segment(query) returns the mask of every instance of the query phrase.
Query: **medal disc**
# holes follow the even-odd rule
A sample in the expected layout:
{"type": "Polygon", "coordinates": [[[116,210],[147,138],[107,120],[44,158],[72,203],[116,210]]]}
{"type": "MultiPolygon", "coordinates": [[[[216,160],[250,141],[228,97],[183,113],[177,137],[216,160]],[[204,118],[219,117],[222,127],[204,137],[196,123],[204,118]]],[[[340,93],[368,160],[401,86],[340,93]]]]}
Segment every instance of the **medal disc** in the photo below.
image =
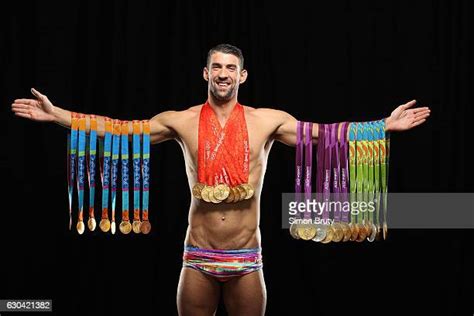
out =
{"type": "Polygon", "coordinates": [[[333,241],[334,235],[334,231],[332,227],[326,225],[327,227],[326,232],[326,236],[321,242],[321,243],[326,244],[332,241],[333,241]]]}
{"type": "Polygon", "coordinates": [[[146,221],[142,221],[140,227],[142,233],[144,234],[148,234],[151,230],[151,225],[149,221],[148,220],[146,221]]]}
{"type": "Polygon", "coordinates": [[[209,194],[212,188],[212,187],[205,185],[201,192],[201,196],[203,200],[207,202],[211,202],[211,200],[209,198],[209,194]]]}
{"type": "Polygon", "coordinates": [[[302,239],[305,240],[309,240],[313,239],[316,235],[316,226],[312,224],[300,224],[302,225],[298,225],[297,232],[298,236],[302,239]]]}
{"type": "Polygon", "coordinates": [[[243,185],[239,185],[236,187],[240,195],[239,200],[240,201],[244,200],[247,195],[247,191],[241,186],[243,185]]]}
{"type": "Polygon", "coordinates": [[[85,229],[84,222],[82,221],[78,221],[78,223],[76,225],[77,232],[82,235],[83,234],[85,229]]]}
{"type": "Polygon", "coordinates": [[[132,225],[131,225],[130,221],[122,221],[119,226],[119,228],[120,232],[124,234],[128,234],[130,233],[132,229],[132,225]]]}
{"type": "Polygon", "coordinates": [[[293,224],[290,225],[290,230],[289,228],[290,234],[294,239],[300,239],[299,235],[298,234],[298,225],[293,223],[293,224]]]}
{"type": "Polygon", "coordinates": [[[110,220],[108,219],[101,219],[100,223],[99,224],[100,229],[104,232],[108,232],[110,230],[111,226],[110,220]]]}
{"type": "Polygon", "coordinates": [[[316,230],[316,234],[314,238],[312,240],[316,242],[320,242],[326,238],[327,230],[327,229],[326,225],[320,224],[316,224],[315,226],[316,230]]]}
{"type": "Polygon", "coordinates": [[[366,228],[364,224],[357,224],[359,233],[356,239],[356,242],[362,242],[366,239],[367,235],[367,233],[366,228]]]}
{"type": "Polygon", "coordinates": [[[221,202],[221,200],[216,199],[214,195],[214,187],[211,187],[210,191],[209,189],[209,196],[208,194],[209,199],[212,203],[217,204],[221,202]]]}
{"type": "Polygon", "coordinates": [[[388,231],[388,227],[386,223],[383,223],[383,239],[386,240],[387,238],[388,231]]]}
{"type": "Polygon", "coordinates": [[[235,198],[235,196],[234,192],[232,188],[229,188],[229,195],[225,201],[226,203],[230,203],[234,202],[235,198]]]}
{"type": "Polygon", "coordinates": [[[116,224],[114,220],[113,222],[112,220],[110,229],[112,234],[115,234],[116,230],[116,224]]]}
{"type": "Polygon", "coordinates": [[[351,231],[351,236],[350,240],[355,242],[359,234],[359,228],[357,224],[355,223],[351,223],[349,224],[351,231]]]}
{"type": "Polygon", "coordinates": [[[242,185],[242,186],[245,190],[246,191],[246,195],[245,199],[250,199],[254,194],[254,189],[252,185],[247,183],[243,184],[242,185]]]}
{"type": "Polygon", "coordinates": [[[230,189],[228,185],[226,184],[221,184],[223,183],[216,185],[213,190],[213,192],[214,198],[220,201],[222,201],[226,200],[229,195],[230,191],[230,189]]]}
{"type": "Polygon", "coordinates": [[[343,229],[341,223],[337,222],[335,222],[332,224],[332,228],[334,233],[332,240],[332,241],[337,242],[343,241],[344,235],[343,229]]]}
{"type": "Polygon", "coordinates": [[[343,233],[344,237],[343,238],[343,242],[346,242],[350,240],[351,238],[351,229],[349,225],[350,224],[345,223],[341,223],[342,229],[343,229],[343,233]]]}
{"type": "Polygon", "coordinates": [[[371,227],[371,233],[367,238],[367,239],[369,242],[373,242],[376,238],[377,232],[377,227],[372,222],[371,227]]]}
{"type": "Polygon", "coordinates": [[[140,229],[141,223],[142,222],[138,220],[134,220],[132,224],[132,229],[134,233],[139,234],[141,231],[141,227],[140,229]]]}
{"type": "Polygon", "coordinates": [[[205,185],[201,183],[197,183],[193,186],[192,191],[192,195],[197,199],[202,199],[201,191],[205,186],[205,185]]]}
{"type": "Polygon", "coordinates": [[[96,228],[96,222],[95,218],[92,217],[88,219],[88,224],[87,222],[88,228],[90,231],[94,231],[96,228]]]}

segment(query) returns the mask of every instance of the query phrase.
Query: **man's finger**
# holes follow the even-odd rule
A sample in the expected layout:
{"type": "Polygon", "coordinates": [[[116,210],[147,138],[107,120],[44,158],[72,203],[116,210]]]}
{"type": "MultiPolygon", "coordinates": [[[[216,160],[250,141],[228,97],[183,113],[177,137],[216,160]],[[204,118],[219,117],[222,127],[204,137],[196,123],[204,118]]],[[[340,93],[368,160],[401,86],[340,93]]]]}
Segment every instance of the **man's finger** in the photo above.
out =
{"type": "Polygon", "coordinates": [[[425,118],[429,116],[430,114],[430,113],[426,111],[424,112],[416,113],[414,117],[417,120],[421,118],[425,118]]]}
{"type": "Polygon", "coordinates": [[[424,119],[416,121],[411,124],[411,127],[415,127],[425,122],[426,120],[427,119],[424,119]]]}
{"type": "Polygon", "coordinates": [[[14,110],[15,113],[22,114],[26,114],[30,115],[31,113],[31,111],[27,110],[14,110]]]}
{"type": "Polygon", "coordinates": [[[32,94],[36,96],[38,99],[41,99],[45,96],[43,95],[39,92],[33,88],[31,88],[31,90],[32,94]]]}
{"type": "Polygon", "coordinates": [[[407,109],[411,107],[416,104],[416,100],[411,100],[413,101],[410,101],[403,105],[401,106],[405,109],[407,109]]]}
{"type": "Polygon", "coordinates": [[[13,105],[12,103],[12,109],[28,109],[29,107],[29,105],[25,104],[14,103],[13,105]]]}
{"type": "Polygon", "coordinates": [[[31,117],[31,115],[30,114],[16,113],[15,114],[15,115],[21,117],[30,119],[31,117]]]}
{"type": "Polygon", "coordinates": [[[38,101],[31,99],[17,99],[13,102],[16,103],[21,103],[26,104],[33,105],[38,101]]]}

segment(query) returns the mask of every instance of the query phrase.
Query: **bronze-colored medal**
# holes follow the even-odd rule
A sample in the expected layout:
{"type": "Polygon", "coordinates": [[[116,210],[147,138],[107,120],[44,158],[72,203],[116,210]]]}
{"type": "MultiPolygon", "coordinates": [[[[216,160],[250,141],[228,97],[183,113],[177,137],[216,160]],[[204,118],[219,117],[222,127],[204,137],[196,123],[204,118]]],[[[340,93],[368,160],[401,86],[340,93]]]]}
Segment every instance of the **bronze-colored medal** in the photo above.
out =
{"type": "Polygon", "coordinates": [[[111,226],[110,220],[107,218],[102,218],[99,224],[100,229],[104,232],[108,232],[110,230],[111,226]]]}
{"type": "Polygon", "coordinates": [[[85,229],[84,223],[81,219],[81,221],[78,221],[76,225],[77,232],[80,234],[83,234],[85,229]]]}
{"type": "Polygon", "coordinates": [[[202,199],[201,190],[206,186],[202,183],[197,183],[193,186],[192,191],[192,195],[197,199],[202,199]]]}
{"type": "Polygon", "coordinates": [[[142,221],[140,226],[141,232],[141,233],[145,234],[149,234],[149,233],[151,230],[151,225],[149,221],[147,220],[143,220],[145,221],[142,221]]]}
{"type": "Polygon", "coordinates": [[[96,228],[96,221],[94,217],[90,217],[87,222],[88,228],[90,231],[94,231],[96,228]]]}
{"type": "Polygon", "coordinates": [[[300,238],[304,240],[309,240],[313,239],[316,235],[316,226],[312,224],[300,224],[297,229],[297,233],[300,238]]]}
{"type": "Polygon", "coordinates": [[[358,225],[357,223],[359,233],[357,239],[356,237],[356,242],[361,242],[365,240],[367,236],[367,232],[366,227],[364,224],[360,223],[358,225]]]}
{"type": "Polygon", "coordinates": [[[222,201],[226,200],[230,193],[230,189],[228,185],[223,183],[216,185],[213,190],[213,194],[214,198],[220,201],[222,201]]]}
{"type": "Polygon", "coordinates": [[[350,240],[352,241],[356,241],[357,237],[358,239],[359,231],[359,226],[355,223],[350,223],[349,225],[351,229],[351,236],[350,240]]]}
{"type": "Polygon", "coordinates": [[[341,223],[342,228],[344,237],[343,238],[343,242],[346,242],[350,240],[351,238],[352,232],[351,234],[351,229],[348,223],[342,222],[344,223],[341,223]]]}
{"type": "Polygon", "coordinates": [[[129,220],[124,220],[120,223],[119,228],[120,232],[122,232],[124,234],[129,234],[132,230],[132,226],[129,220]]]}
{"type": "Polygon", "coordinates": [[[140,229],[141,223],[142,222],[138,220],[134,220],[132,223],[132,229],[134,233],[139,234],[141,231],[141,227],[140,229]]]}

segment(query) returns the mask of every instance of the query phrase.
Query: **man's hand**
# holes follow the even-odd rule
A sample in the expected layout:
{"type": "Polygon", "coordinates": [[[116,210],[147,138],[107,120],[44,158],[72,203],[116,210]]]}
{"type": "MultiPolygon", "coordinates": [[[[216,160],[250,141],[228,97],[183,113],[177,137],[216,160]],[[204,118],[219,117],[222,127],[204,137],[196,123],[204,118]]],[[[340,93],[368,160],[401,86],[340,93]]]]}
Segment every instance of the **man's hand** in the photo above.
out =
{"type": "Polygon", "coordinates": [[[46,122],[50,122],[55,121],[54,111],[54,107],[47,97],[33,88],[31,90],[32,94],[37,98],[35,99],[16,99],[12,105],[12,110],[15,114],[17,116],[30,119],[36,121],[46,122]]]}
{"type": "Polygon", "coordinates": [[[425,107],[415,108],[409,109],[416,104],[416,100],[412,100],[405,104],[401,105],[394,110],[391,114],[386,120],[386,131],[403,131],[408,130],[417,126],[425,122],[430,115],[430,111],[429,107],[425,107]]]}

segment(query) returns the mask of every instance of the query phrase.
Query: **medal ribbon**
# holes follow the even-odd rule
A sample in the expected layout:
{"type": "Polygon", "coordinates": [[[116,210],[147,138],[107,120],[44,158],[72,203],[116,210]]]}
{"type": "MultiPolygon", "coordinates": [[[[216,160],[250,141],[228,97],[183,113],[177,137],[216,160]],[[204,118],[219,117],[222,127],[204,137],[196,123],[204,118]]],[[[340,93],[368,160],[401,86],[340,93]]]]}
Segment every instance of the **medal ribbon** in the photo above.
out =
{"type": "MultiPolygon", "coordinates": [[[[369,203],[374,201],[374,143],[374,133],[373,126],[372,122],[368,122],[367,125],[368,131],[367,129],[368,143],[368,158],[367,156],[368,164],[368,178],[367,180],[368,198],[369,203]]],[[[374,223],[374,211],[369,210],[368,215],[368,219],[370,223],[374,223]]]]}
{"type": "Polygon", "coordinates": [[[68,157],[67,161],[68,177],[68,189],[69,211],[69,231],[72,227],[72,205],[74,185],[75,181],[76,157],[77,153],[78,121],[77,113],[71,111],[71,128],[70,137],[68,140],[68,153],[67,157],[68,157]]]}
{"type": "MultiPolygon", "coordinates": [[[[356,200],[357,184],[357,153],[356,146],[357,132],[358,123],[350,123],[349,136],[349,173],[350,179],[349,183],[350,189],[350,198],[351,202],[356,200]]],[[[353,213],[351,208],[351,223],[356,223],[357,216],[353,213]]]]}
{"type": "MultiPolygon", "coordinates": [[[[324,174],[325,139],[325,135],[326,125],[324,124],[318,124],[318,136],[317,159],[317,164],[316,185],[316,189],[318,201],[324,203],[323,198],[324,174]]],[[[319,220],[316,222],[320,222],[319,219],[321,219],[320,215],[321,214],[317,213],[316,218],[319,220]]]]}
{"type": "Polygon", "coordinates": [[[95,201],[95,173],[96,167],[97,145],[97,120],[95,115],[90,115],[90,123],[89,146],[89,150],[88,179],[90,191],[89,192],[89,217],[94,219],[95,201]]]}
{"type": "Polygon", "coordinates": [[[387,208],[388,176],[388,163],[389,139],[386,138],[385,127],[385,122],[381,120],[380,127],[380,139],[381,137],[380,146],[380,153],[381,175],[381,187],[383,195],[384,202],[383,203],[383,216],[384,214],[383,222],[384,226],[387,225],[387,208]]]}
{"type": "Polygon", "coordinates": [[[332,126],[325,123],[325,130],[324,135],[325,139],[324,152],[324,160],[323,197],[325,204],[323,215],[323,223],[328,225],[329,215],[329,201],[330,193],[331,171],[331,132],[332,126]]]}
{"type": "Polygon", "coordinates": [[[133,124],[133,164],[134,186],[133,184],[134,192],[134,221],[140,221],[140,178],[141,178],[140,174],[141,170],[140,171],[141,164],[140,151],[140,122],[134,119],[133,124]]]}
{"type": "MultiPolygon", "coordinates": [[[[310,122],[304,122],[305,134],[305,139],[304,143],[305,149],[305,179],[304,186],[305,200],[311,199],[312,183],[312,132],[313,124],[310,122]]],[[[304,219],[308,219],[311,218],[311,213],[305,211],[304,215],[304,219]]]]}
{"type": "Polygon", "coordinates": [[[103,162],[101,170],[102,194],[102,210],[101,219],[108,219],[109,196],[110,182],[111,159],[112,135],[113,128],[112,127],[112,120],[109,118],[105,118],[105,129],[103,149],[103,162]]]}
{"type": "Polygon", "coordinates": [[[238,103],[236,103],[223,129],[208,101],[201,108],[199,124],[198,145],[198,181],[211,186],[216,184],[223,183],[233,186],[244,183],[248,183],[249,169],[249,146],[248,135],[243,106],[238,103]]]}
{"type": "MultiPolygon", "coordinates": [[[[331,139],[332,162],[332,188],[334,196],[334,201],[339,203],[340,193],[340,168],[340,161],[338,140],[337,136],[339,131],[339,123],[333,123],[332,126],[331,136],[332,140],[331,139]]],[[[334,213],[334,222],[341,222],[341,208],[335,206],[334,213]]],[[[337,205],[337,203],[334,204],[337,205]]]]}
{"type": "Polygon", "coordinates": [[[380,122],[374,122],[374,139],[373,146],[374,168],[374,189],[376,201],[376,209],[374,221],[378,228],[380,223],[379,219],[380,205],[380,144],[381,140],[380,135],[380,122]]]}
{"type": "MultiPolygon", "coordinates": [[[[358,123],[357,132],[357,138],[356,147],[357,155],[356,153],[357,179],[357,192],[356,196],[359,203],[364,201],[364,160],[365,157],[364,152],[364,127],[363,123],[358,123]]],[[[365,212],[359,212],[357,219],[357,223],[363,223],[364,215],[365,212]]]]}
{"type": "MultiPolygon", "coordinates": [[[[295,201],[300,203],[301,199],[302,188],[303,166],[303,148],[304,150],[303,143],[303,122],[297,120],[297,132],[296,151],[296,155],[295,164],[296,162],[295,171],[295,201]]],[[[300,211],[297,214],[298,218],[300,215],[300,211]]]]}
{"type": "MultiPolygon", "coordinates": [[[[348,191],[347,181],[349,180],[348,163],[348,141],[347,132],[350,123],[344,122],[341,129],[342,136],[341,137],[340,151],[341,163],[341,175],[340,173],[341,191],[342,197],[341,201],[343,204],[348,201],[347,195],[348,191]]],[[[349,223],[348,212],[342,212],[342,222],[349,223]]]]}
{"type": "Polygon", "coordinates": [[[111,223],[115,222],[115,215],[116,199],[118,171],[119,153],[120,149],[120,145],[121,125],[120,120],[114,120],[113,126],[112,149],[112,153],[111,182],[111,186],[112,190],[111,194],[112,204],[112,210],[111,223]]]}
{"type": "Polygon", "coordinates": [[[129,132],[129,125],[127,121],[121,123],[121,162],[122,184],[122,221],[129,221],[129,160],[128,136],[129,132]]]}
{"type": "Polygon", "coordinates": [[[81,114],[79,118],[78,144],[78,172],[77,176],[78,194],[78,206],[79,208],[78,221],[83,221],[84,192],[86,167],[85,166],[85,157],[86,135],[86,120],[85,115],[81,114]]]}
{"type": "Polygon", "coordinates": [[[150,165],[150,125],[148,120],[142,121],[143,125],[143,158],[142,173],[143,183],[142,181],[143,189],[142,204],[143,214],[143,218],[142,216],[143,221],[148,221],[149,194],[150,165]]]}

